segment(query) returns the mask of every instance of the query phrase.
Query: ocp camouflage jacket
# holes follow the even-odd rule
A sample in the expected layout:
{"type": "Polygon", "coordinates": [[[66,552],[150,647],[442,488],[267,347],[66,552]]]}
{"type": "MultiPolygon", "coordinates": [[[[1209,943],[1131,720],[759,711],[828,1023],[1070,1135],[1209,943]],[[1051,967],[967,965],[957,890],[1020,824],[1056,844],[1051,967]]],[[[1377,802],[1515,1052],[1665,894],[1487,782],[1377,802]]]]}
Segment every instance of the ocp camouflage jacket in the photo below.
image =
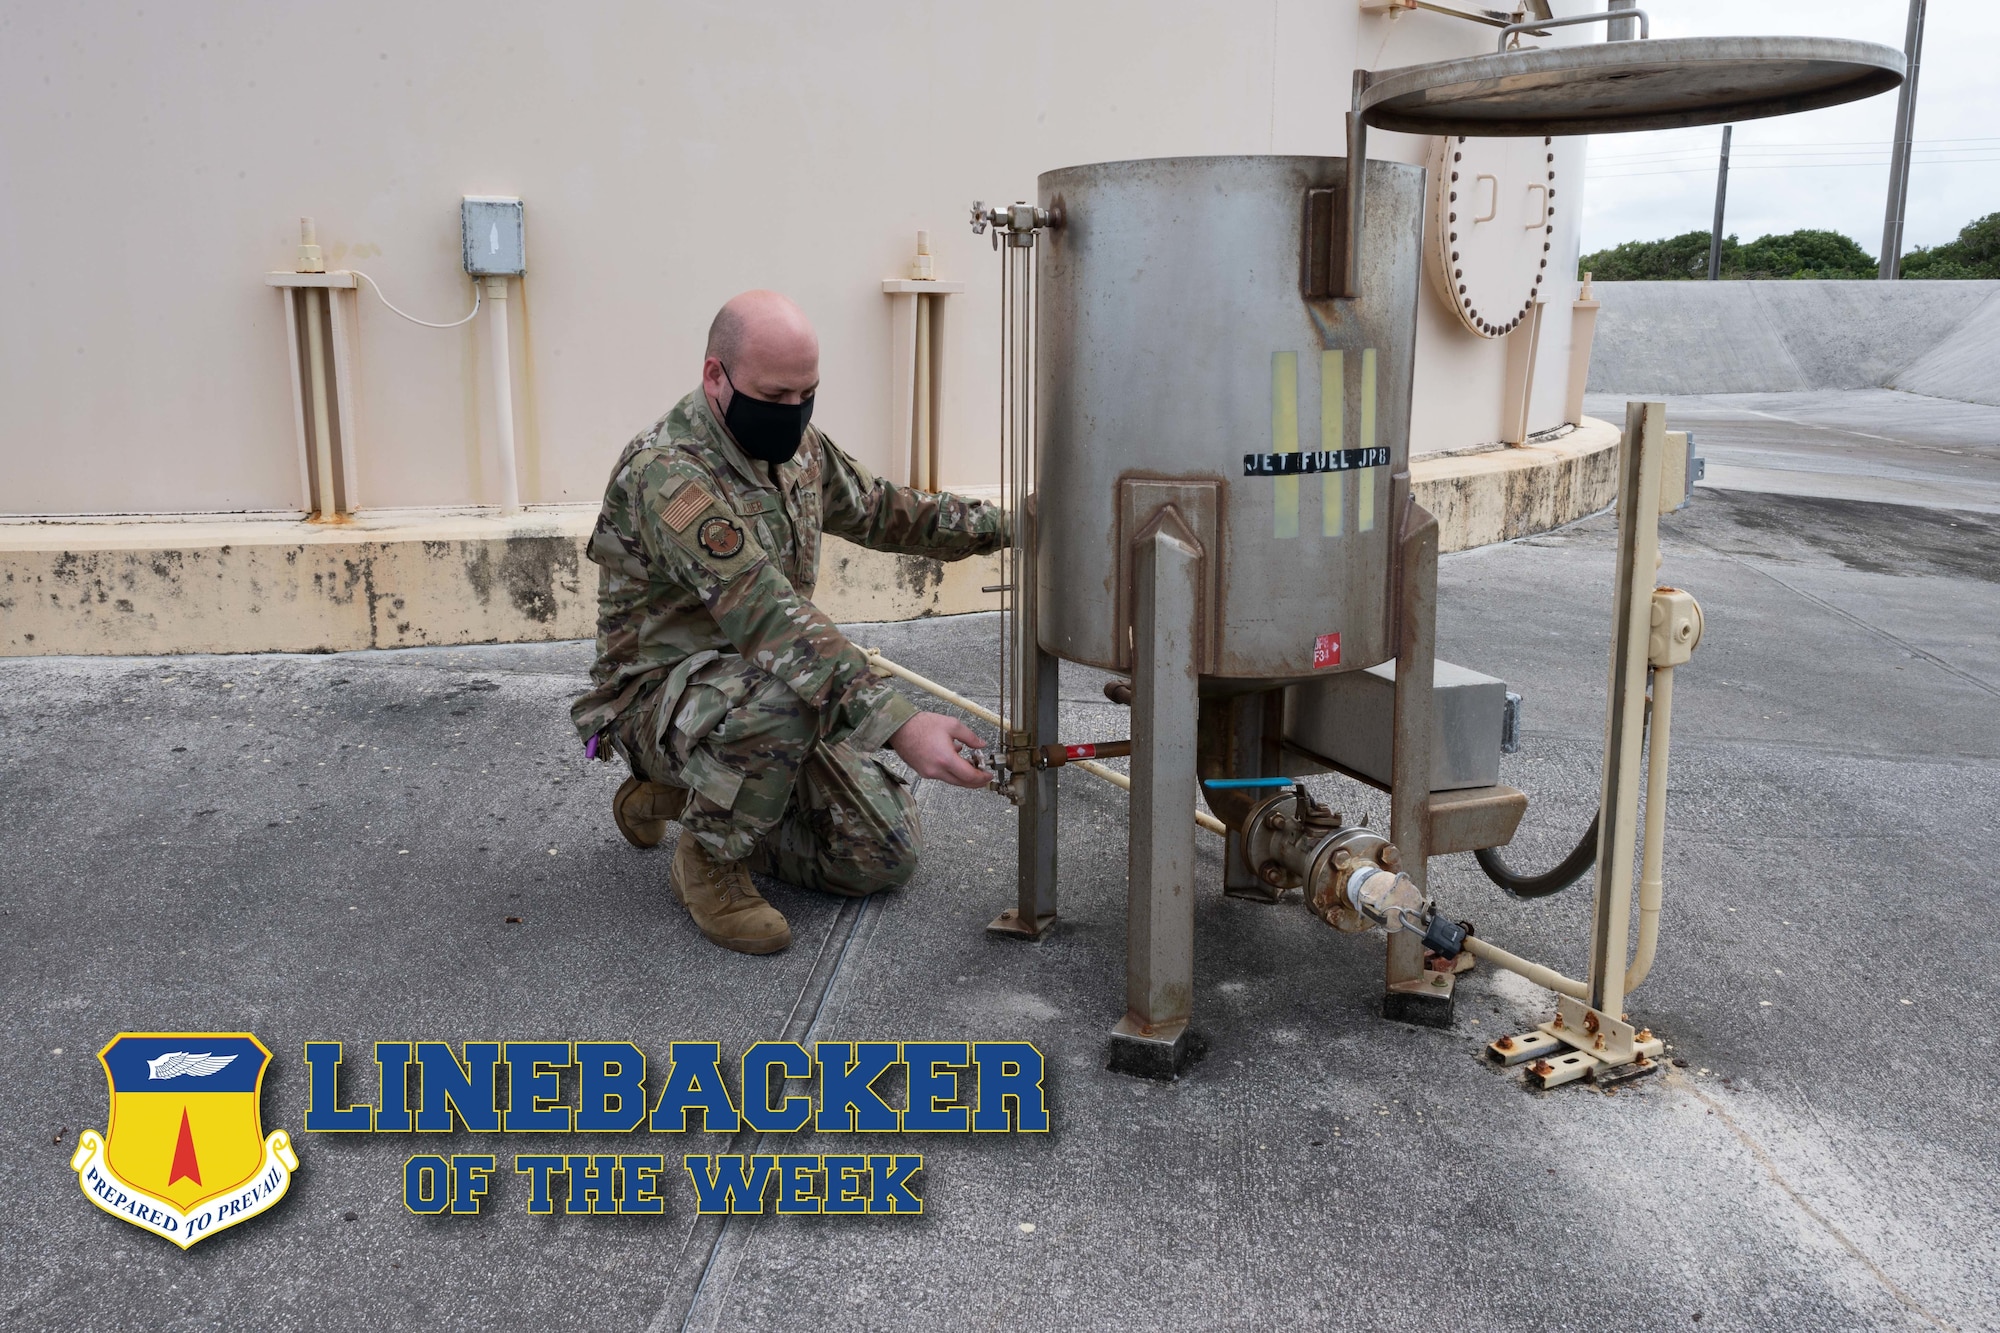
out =
{"type": "Polygon", "coordinates": [[[741,452],[698,389],[625,447],[613,471],[587,553],[601,569],[594,685],[571,707],[575,728],[587,741],[658,689],[677,701],[693,671],[732,650],[784,682],[819,718],[824,743],[848,742],[865,752],[879,747],[918,710],[870,670],[866,658],[814,604],[822,530],[876,550],[953,560],[1003,547],[1008,533],[1003,510],[980,501],[897,486],[871,475],[816,428],[809,428],[794,459],[779,465],[758,464],[741,452]]]}

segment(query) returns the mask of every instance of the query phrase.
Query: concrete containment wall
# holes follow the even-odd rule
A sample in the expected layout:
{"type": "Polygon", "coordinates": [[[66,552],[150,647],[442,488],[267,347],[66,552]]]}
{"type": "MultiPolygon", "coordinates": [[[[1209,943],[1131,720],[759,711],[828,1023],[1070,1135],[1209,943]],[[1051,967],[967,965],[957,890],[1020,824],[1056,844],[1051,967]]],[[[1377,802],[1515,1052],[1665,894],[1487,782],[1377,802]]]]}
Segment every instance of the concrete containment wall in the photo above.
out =
{"type": "Polygon", "coordinates": [[[2000,406],[2000,292],[1996,292],[1948,337],[1892,376],[1889,386],[1914,393],[2000,406]]]}
{"type": "MultiPolygon", "coordinates": [[[[132,522],[0,523],[0,656],[198,652],[323,651],[585,638],[595,633],[597,569],[583,553],[598,513],[595,505],[544,507],[511,517],[475,511],[363,516],[344,523],[246,519],[132,522]]],[[[1460,550],[1558,526],[1602,508],[1615,498],[1617,428],[1587,418],[1581,428],[1521,447],[1418,460],[1411,468],[1415,498],[1439,517],[1442,550],[1460,550]]],[[[815,600],[836,621],[879,621],[997,609],[997,597],[981,590],[1001,580],[996,556],[948,564],[926,557],[882,554],[827,536],[815,600]]]]}
{"type": "Polygon", "coordinates": [[[1725,281],[1597,283],[1599,313],[1588,384],[1592,392],[1695,394],[1887,387],[1977,402],[2000,402],[2000,281],[1725,281]]]}

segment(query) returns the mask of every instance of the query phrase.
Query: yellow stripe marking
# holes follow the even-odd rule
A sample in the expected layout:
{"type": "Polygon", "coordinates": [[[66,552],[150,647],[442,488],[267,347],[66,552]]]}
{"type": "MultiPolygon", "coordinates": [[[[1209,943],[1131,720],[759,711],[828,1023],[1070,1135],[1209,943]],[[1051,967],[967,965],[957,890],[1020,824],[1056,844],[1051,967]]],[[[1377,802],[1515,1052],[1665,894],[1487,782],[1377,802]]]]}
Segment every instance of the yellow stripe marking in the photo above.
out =
{"type": "Polygon", "coordinates": [[[713,497],[699,484],[689,483],[672,500],[664,511],[664,521],[676,532],[684,531],[694,518],[716,503],[713,497]]]}
{"type": "MultiPolygon", "coordinates": [[[[1326,350],[1321,353],[1321,449],[1331,452],[1345,448],[1345,382],[1344,353],[1339,350],[1326,350]]],[[[1322,536],[1339,537],[1343,533],[1347,486],[1345,471],[1322,474],[1322,536]]]]}
{"type": "MultiPolygon", "coordinates": [[[[1371,450],[1376,444],[1377,349],[1367,348],[1362,351],[1361,374],[1361,394],[1358,447],[1371,450]]],[[[1371,532],[1375,527],[1376,493],[1381,479],[1387,475],[1387,468],[1367,468],[1359,486],[1357,513],[1357,531],[1371,532]]]]}
{"type": "MultiPolygon", "coordinates": [[[[1272,353],[1272,452],[1277,453],[1298,453],[1299,447],[1297,390],[1298,354],[1290,350],[1272,353]]],[[[1274,537],[1280,539],[1296,538],[1299,534],[1299,478],[1295,475],[1276,477],[1274,484],[1274,537]]]]}

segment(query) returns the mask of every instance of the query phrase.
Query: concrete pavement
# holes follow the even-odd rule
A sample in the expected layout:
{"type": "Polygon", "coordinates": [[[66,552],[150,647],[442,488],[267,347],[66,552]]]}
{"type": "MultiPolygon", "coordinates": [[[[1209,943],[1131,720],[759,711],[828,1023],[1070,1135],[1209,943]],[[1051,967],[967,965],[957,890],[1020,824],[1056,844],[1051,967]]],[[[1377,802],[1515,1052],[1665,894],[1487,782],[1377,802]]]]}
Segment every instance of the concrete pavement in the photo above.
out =
{"type": "MultiPolygon", "coordinates": [[[[988,940],[981,927],[1010,898],[1012,819],[994,796],[923,784],[930,852],[910,889],[858,905],[770,887],[796,928],[789,954],[741,959],[704,945],[663,889],[667,855],[625,846],[606,814],[616,772],[581,760],[563,714],[590,656],[580,643],[328,655],[0,660],[0,1000],[13,1021],[0,1065],[0,1321],[23,1328],[1210,1328],[1283,1325],[1426,1329],[2000,1328],[2000,1113],[1995,1112],[1992,869],[2000,843],[2000,521],[1978,514],[1712,491],[1665,523],[1665,578],[1702,598],[1708,640],[1679,682],[1662,956],[1631,1010],[1673,1044],[1668,1074],[1609,1095],[1580,1086],[1536,1095],[1480,1058],[1484,1041],[1547,1018],[1550,997],[1501,973],[1472,973],[1451,1032],[1379,1020],[1380,937],[1338,937],[1299,908],[1223,899],[1215,840],[1203,840],[1195,1013],[1213,1051],[1178,1085],[1139,1083],[1104,1071],[1106,1033],[1121,1007],[1124,797],[1081,774],[1064,775],[1063,924],[1037,946],[988,940]],[[680,1180],[663,1218],[529,1217],[522,1180],[501,1173],[481,1217],[414,1217],[401,1206],[401,1162],[414,1151],[728,1152],[726,1137],[341,1136],[300,1134],[308,1038],[347,1042],[356,1093],[368,1094],[367,1044],[379,1039],[630,1038],[661,1062],[671,1039],[715,1039],[729,1053],[776,1037],[1030,1039],[1048,1055],[1053,1134],[885,1139],[876,1149],[926,1153],[921,1218],[700,1220],[680,1180]],[[262,1112],[297,1138],[303,1167],[277,1210],[182,1252],[88,1206],[67,1164],[79,1128],[104,1128],[106,1086],[93,1052],[119,1030],[254,1030],[276,1054],[262,1112]]],[[[1512,859],[1539,868],[1567,850],[1594,804],[1613,548],[1607,519],[1443,560],[1441,653],[1505,678],[1527,697],[1525,744],[1502,773],[1533,799],[1512,859]]],[[[1462,855],[1433,865],[1433,890],[1496,943],[1577,970],[1590,916],[1586,885],[1541,904],[1507,900],[1462,855]]],[[[856,628],[856,637],[978,698],[994,692],[993,622],[976,616],[856,628]]],[[[1090,671],[1064,672],[1064,725],[1080,740],[1124,734],[1090,671]]],[[[1379,795],[1326,778],[1337,806],[1387,815],[1379,795]]],[[[804,1135],[792,1152],[846,1147],[804,1135]]]]}

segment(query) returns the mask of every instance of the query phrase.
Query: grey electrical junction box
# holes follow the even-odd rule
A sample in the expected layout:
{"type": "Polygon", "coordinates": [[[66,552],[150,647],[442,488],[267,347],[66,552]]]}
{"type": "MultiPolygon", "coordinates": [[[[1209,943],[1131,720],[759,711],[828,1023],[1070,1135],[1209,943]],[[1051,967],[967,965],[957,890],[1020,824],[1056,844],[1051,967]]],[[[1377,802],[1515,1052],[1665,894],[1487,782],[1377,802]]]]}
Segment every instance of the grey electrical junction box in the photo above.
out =
{"type": "Polygon", "coordinates": [[[462,236],[464,269],[471,276],[518,276],[525,272],[524,204],[519,198],[465,196],[462,200],[462,236]]]}

